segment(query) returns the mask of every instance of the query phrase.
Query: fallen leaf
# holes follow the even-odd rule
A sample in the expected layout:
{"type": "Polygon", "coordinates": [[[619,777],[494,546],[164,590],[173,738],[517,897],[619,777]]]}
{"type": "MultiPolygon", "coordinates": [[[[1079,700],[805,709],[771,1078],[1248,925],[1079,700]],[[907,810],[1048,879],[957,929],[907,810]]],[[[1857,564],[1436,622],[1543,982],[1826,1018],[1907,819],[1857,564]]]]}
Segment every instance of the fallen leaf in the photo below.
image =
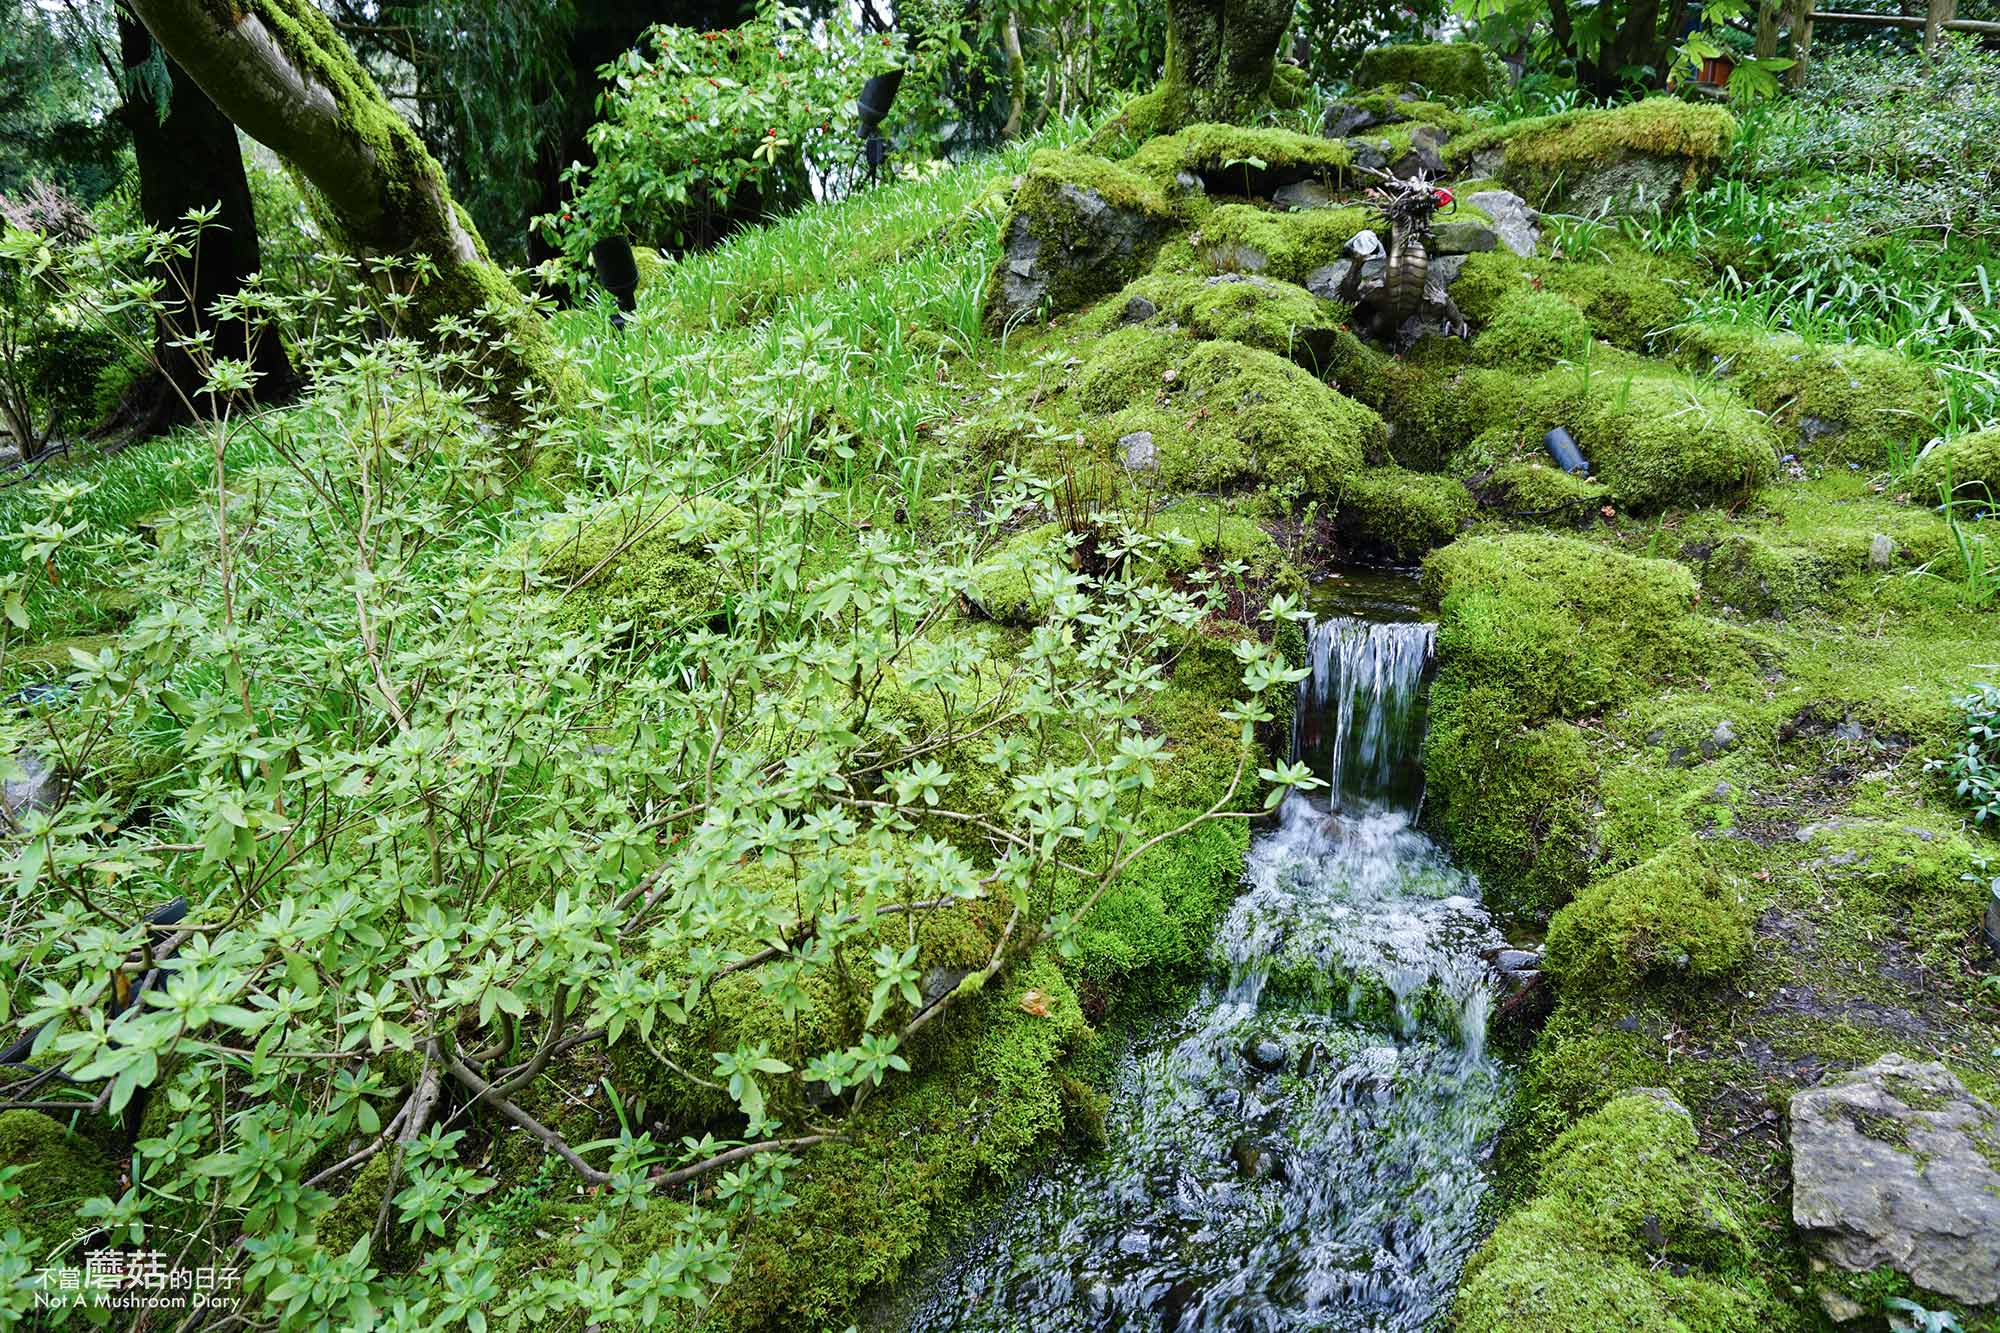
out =
{"type": "Polygon", "coordinates": [[[1052,1011],[1052,1004],[1049,996],[1041,989],[1028,989],[1020,998],[1018,1005],[1021,1010],[1037,1017],[1049,1017],[1052,1011]]]}

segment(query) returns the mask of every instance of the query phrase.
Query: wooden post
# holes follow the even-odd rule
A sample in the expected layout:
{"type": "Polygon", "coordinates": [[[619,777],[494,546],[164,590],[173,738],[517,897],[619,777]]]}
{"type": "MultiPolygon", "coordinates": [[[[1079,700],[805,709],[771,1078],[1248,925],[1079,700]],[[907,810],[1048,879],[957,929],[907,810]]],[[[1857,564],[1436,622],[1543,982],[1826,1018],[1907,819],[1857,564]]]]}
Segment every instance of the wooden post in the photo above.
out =
{"type": "Polygon", "coordinates": [[[1793,40],[1795,63],[1789,72],[1794,86],[1803,86],[1807,76],[1813,32],[1813,20],[1815,0],[1797,0],[1793,40]]]}
{"type": "Polygon", "coordinates": [[[1781,8],[1780,0],[1760,0],[1754,54],[1758,60],[1772,59],[1777,53],[1781,8]]]}
{"type": "Polygon", "coordinates": [[[1923,30],[1923,49],[1927,58],[1933,55],[1941,25],[1955,18],[1956,0],[1929,0],[1923,30]]]}

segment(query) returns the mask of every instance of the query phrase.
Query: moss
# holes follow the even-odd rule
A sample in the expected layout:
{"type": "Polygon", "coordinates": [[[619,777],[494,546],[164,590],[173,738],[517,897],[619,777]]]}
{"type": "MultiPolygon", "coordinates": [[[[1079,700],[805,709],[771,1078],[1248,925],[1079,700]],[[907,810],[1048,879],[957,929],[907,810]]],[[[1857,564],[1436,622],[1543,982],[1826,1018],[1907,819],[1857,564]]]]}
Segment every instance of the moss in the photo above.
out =
{"type": "Polygon", "coordinates": [[[1671,680],[1716,670],[1729,659],[1719,629],[1690,611],[1695,591],[1692,573],[1670,561],[1640,559],[1575,538],[1524,532],[1495,537],[1468,537],[1432,554],[1425,563],[1425,587],[1439,602],[1439,672],[1430,703],[1430,728],[1425,749],[1426,815],[1503,907],[1542,917],[1567,899],[1614,850],[1603,845],[1600,748],[1581,728],[1549,720],[1586,717],[1671,680]]]}
{"type": "Polygon", "coordinates": [[[1396,461],[1407,467],[1433,469],[1495,422],[1518,420],[1525,387],[1520,376],[1496,369],[1404,362],[1382,367],[1368,388],[1380,396],[1373,401],[1378,411],[1396,425],[1390,444],[1396,461]]]}
{"type": "Polygon", "coordinates": [[[1764,421],[1732,394],[1642,362],[1595,356],[1589,365],[1551,372],[1535,383],[1520,423],[1531,438],[1557,425],[1567,425],[1592,465],[1594,475],[1605,481],[1622,507],[1640,510],[1731,498],[1751,491],[1776,475],[1777,447],[1764,421]]]}
{"type": "Polygon", "coordinates": [[[1721,108],[1661,96],[1614,108],[1577,110],[1514,122],[1452,141],[1444,151],[1448,162],[1464,162],[1491,148],[1505,148],[1508,172],[1523,168],[1550,173],[1602,165],[1623,155],[1637,153],[1714,164],[1726,154],[1735,139],[1735,118],[1721,108]]]}
{"type": "Polygon", "coordinates": [[[1000,550],[976,567],[967,596],[984,616],[999,623],[1022,626],[1035,624],[1047,615],[1052,599],[1046,592],[1036,592],[1036,571],[1068,571],[1070,567],[1061,524],[1047,523],[1021,533],[1010,539],[1000,550]]]}
{"type": "Polygon", "coordinates": [[[1534,1328],[1559,1333],[1587,1333],[1611,1327],[1667,1333],[1752,1333],[1765,1327],[1775,1311],[1768,1290],[1747,1271],[1752,1251],[1732,1182],[1703,1156],[1687,1111],[1658,1093],[1638,1092],[1620,1096],[1570,1129],[1551,1147],[1540,1168],[1539,1188],[1530,1203],[1508,1215],[1468,1264],[1455,1306],[1456,1326],[1468,1333],[1534,1328]]]}
{"type": "Polygon", "coordinates": [[[1610,494],[1604,485],[1574,475],[1540,459],[1516,459],[1497,466],[1480,488],[1482,502],[1510,515],[1546,517],[1582,515],[1602,504],[1610,494]]]}
{"type": "MultiPolygon", "coordinates": [[[[1007,233],[1024,227],[1050,261],[1042,266],[1048,276],[1047,303],[1056,314],[1078,309],[1129,281],[1150,263],[1157,244],[1171,222],[1173,210],[1168,196],[1152,180],[1117,163],[1087,153],[1041,149],[1032,158],[1015,191],[1007,233]],[[1110,207],[1137,215],[1138,223],[1130,229],[1130,242],[1088,263],[1056,263],[1054,258],[1084,248],[1097,249],[1103,241],[1089,220],[1081,215],[1072,197],[1076,191],[1090,192],[1110,207]]],[[[999,309],[1005,263],[995,267],[988,286],[988,310],[999,309]]]]}
{"type": "Polygon", "coordinates": [[[1528,261],[1504,248],[1468,255],[1457,279],[1450,288],[1453,301],[1467,318],[1482,326],[1494,320],[1505,302],[1524,289],[1532,289],[1533,285],[1528,261]]]}
{"type": "Polygon", "coordinates": [[[1258,276],[1232,280],[1226,275],[1195,284],[1176,312],[1200,338],[1230,340],[1280,355],[1316,371],[1321,368],[1325,353],[1342,327],[1345,308],[1320,299],[1296,285],[1258,276]]]}
{"type": "Polygon", "coordinates": [[[1551,919],[1543,966],[1563,990],[1617,992],[1660,978],[1712,981],[1730,973],[1746,959],[1751,946],[1751,909],[1741,889],[1707,860],[1697,845],[1685,842],[1585,889],[1551,919]]]}
{"type": "Polygon", "coordinates": [[[93,1145],[67,1132],[57,1121],[37,1111],[16,1110],[0,1113],[0,1169],[16,1168],[7,1184],[21,1193],[0,1206],[0,1232],[17,1226],[27,1242],[27,1252],[41,1262],[49,1261],[76,1228],[81,1205],[88,1199],[112,1195],[117,1187],[114,1167],[93,1145]]]}
{"type": "Polygon", "coordinates": [[[1087,412],[1104,413],[1157,401],[1170,387],[1166,374],[1175,368],[1192,348],[1191,339],[1177,331],[1139,324],[1114,330],[1097,341],[1077,373],[1073,390],[1078,406],[1087,412]]]}
{"type": "Polygon", "coordinates": [[[1337,513],[1339,527],[1348,541],[1361,549],[1384,554],[1397,561],[1410,561],[1452,540],[1477,506],[1463,485],[1454,479],[1392,467],[1367,468],[1351,476],[1341,492],[1337,513]]]}
{"type": "Polygon", "coordinates": [[[1127,100],[1119,112],[1094,131],[1084,144],[1085,151],[1113,160],[1127,159],[1143,145],[1170,128],[1171,111],[1165,87],[1157,87],[1127,100]]]}
{"type": "Polygon", "coordinates": [[[1590,257],[1533,262],[1532,274],[1542,287],[1571,301],[1583,311],[1596,338],[1633,351],[1645,348],[1656,335],[1680,322],[1687,308],[1683,293],[1692,289],[1700,277],[1692,265],[1655,255],[1619,241],[1599,242],[1590,257]]]}
{"type": "Polygon", "coordinates": [[[1206,215],[1196,231],[1163,247],[1158,265],[1163,271],[1187,273],[1254,272],[1303,286],[1314,271],[1338,261],[1348,241],[1371,226],[1370,214],[1358,207],[1307,210],[1279,213],[1243,204],[1221,204],[1206,215]]]}
{"type": "Polygon", "coordinates": [[[1275,128],[1202,123],[1148,142],[1128,161],[1131,168],[1169,189],[1183,171],[1200,178],[1209,193],[1267,196],[1276,186],[1314,178],[1333,184],[1344,180],[1352,155],[1344,143],[1275,128]]]}
{"type": "Polygon", "coordinates": [[[1309,495],[1330,495],[1362,465],[1366,456],[1383,448],[1387,428],[1373,411],[1331,390],[1297,366],[1273,354],[1230,342],[1201,343],[1183,362],[1172,410],[1190,422],[1186,436],[1157,443],[1162,475],[1169,484],[1191,490],[1211,491],[1236,485],[1262,483],[1309,495]]]}
{"type": "Polygon", "coordinates": [[[1243,563],[1250,578],[1264,578],[1280,572],[1287,562],[1276,541],[1258,523],[1213,500],[1197,498],[1176,502],[1153,517],[1148,528],[1153,534],[1172,538],[1174,544],[1151,562],[1162,573],[1181,578],[1203,567],[1235,562],[1243,563]]]}
{"type": "Polygon", "coordinates": [[[1483,365],[1540,370],[1577,356],[1590,345],[1591,328],[1580,308],[1558,295],[1529,288],[1517,290],[1503,298],[1474,342],[1474,353],[1483,365]]]}
{"type": "Polygon", "coordinates": [[[1856,462],[1878,468],[1891,450],[1906,449],[1930,436],[1944,395],[1930,368],[1888,349],[1849,344],[1817,345],[1795,336],[1721,325],[1692,325],[1676,333],[1676,356],[1698,371],[1726,381],[1761,412],[1766,413],[1786,440],[1786,450],[1812,461],[1830,463],[1856,462]]]}
{"type": "Polygon", "coordinates": [[[589,513],[560,520],[543,535],[543,575],[571,590],[558,617],[563,623],[579,629],[602,629],[627,620],[641,636],[658,636],[726,613],[729,583],[715,547],[741,536],[747,524],[743,513],[732,506],[701,495],[639,508],[626,501],[607,502],[589,513]]]}
{"type": "Polygon", "coordinates": [[[1905,481],[1918,501],[1927,504],[1949,490],[1954,497],[1974,501],[1973,508],[2000,513],[2000,429],[1990,429],[1950,440],[1922,455],[1911,469],[1905,481]]]}
{"type": "Polygon", "coordinates": [[[1356,107],[1371,113],[1383,125],[1411,122],[1441,128],[1452,134],[1469,133],[1478,126],[1472,116],[1440,102],[1417,99],[1385,87],[1376,87],[1340,99],[1339,104],[1356,107]]]}
{"type": "Polygon", "coordinates": [[[1374,48],[1362,53],[1353,75],[1356,85],[1371,87],[1386,84],[1415,85],[1434,95],[1480,101],[1504,91],[1508,78],[1505,66],[1489,48],[1475,43],[1415,43],[1374,48]]]}

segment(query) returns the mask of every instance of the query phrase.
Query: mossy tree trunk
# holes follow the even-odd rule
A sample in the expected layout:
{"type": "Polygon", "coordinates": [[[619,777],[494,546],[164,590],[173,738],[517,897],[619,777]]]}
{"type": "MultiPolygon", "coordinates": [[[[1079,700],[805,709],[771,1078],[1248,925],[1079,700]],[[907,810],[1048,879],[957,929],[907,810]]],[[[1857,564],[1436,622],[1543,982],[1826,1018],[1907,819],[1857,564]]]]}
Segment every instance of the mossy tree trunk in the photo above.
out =
{"type": "Polygon", "coordinates": [[[1162,87],[1169,122],[1244,122],[1263,109],[1269,99],[1278,45],[1291,20],[1295,0],[1168,0],[1167,46],[1162,87]]]}
{"type": "Polygon", "coordinates": [[[130,7],[171,57],[236,125],[295,165],[321,193],[350,245],[366,256],[426,257],[437,271],[418,291],[412,311],[428,336],[436,319],[451,317],[466,321],[486,340],[477,365],[490,380],[489,415],[517,419],[521,402],[566,386],[547,328],[491,258],[472,224],[450,197],[439,165],[311,0],[129,0],[130,7]]]}

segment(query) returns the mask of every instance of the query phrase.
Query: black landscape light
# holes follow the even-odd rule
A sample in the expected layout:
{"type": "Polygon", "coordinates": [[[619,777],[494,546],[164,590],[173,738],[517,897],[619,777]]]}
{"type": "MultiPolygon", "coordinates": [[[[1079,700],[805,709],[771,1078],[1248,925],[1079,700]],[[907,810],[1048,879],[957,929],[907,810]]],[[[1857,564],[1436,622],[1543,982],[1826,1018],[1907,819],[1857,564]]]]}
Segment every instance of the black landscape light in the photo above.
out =
{"type": "Polygon", "coordinates": [[[871,77],[862,89],[857,106],[860,128],[864,137],[864,156],[868,166],[870,182],[875,181],[888,157],[889,143],[877,131],[892,107],[904,75],[904,70],[899,67],[871,77]]]}
{"type": "Polygon", "coordinates": [[[591,248],[592,263],[599,282],[614,297],[616,304],[612,322],[615,328],[623,330],[627,316],[635,311],[639,274],[635,256],[629,240],[621,235],[596,241],[591,248]]]}
{"type": "Polygon", "coordinates": [[[1546,434],[1544,444],[1551,456],[1565,472],[1575,475],[1586,475],[1589,470],[1588,463],[1574,439],[1566,428],[1556,427],[1546,434]]]}

